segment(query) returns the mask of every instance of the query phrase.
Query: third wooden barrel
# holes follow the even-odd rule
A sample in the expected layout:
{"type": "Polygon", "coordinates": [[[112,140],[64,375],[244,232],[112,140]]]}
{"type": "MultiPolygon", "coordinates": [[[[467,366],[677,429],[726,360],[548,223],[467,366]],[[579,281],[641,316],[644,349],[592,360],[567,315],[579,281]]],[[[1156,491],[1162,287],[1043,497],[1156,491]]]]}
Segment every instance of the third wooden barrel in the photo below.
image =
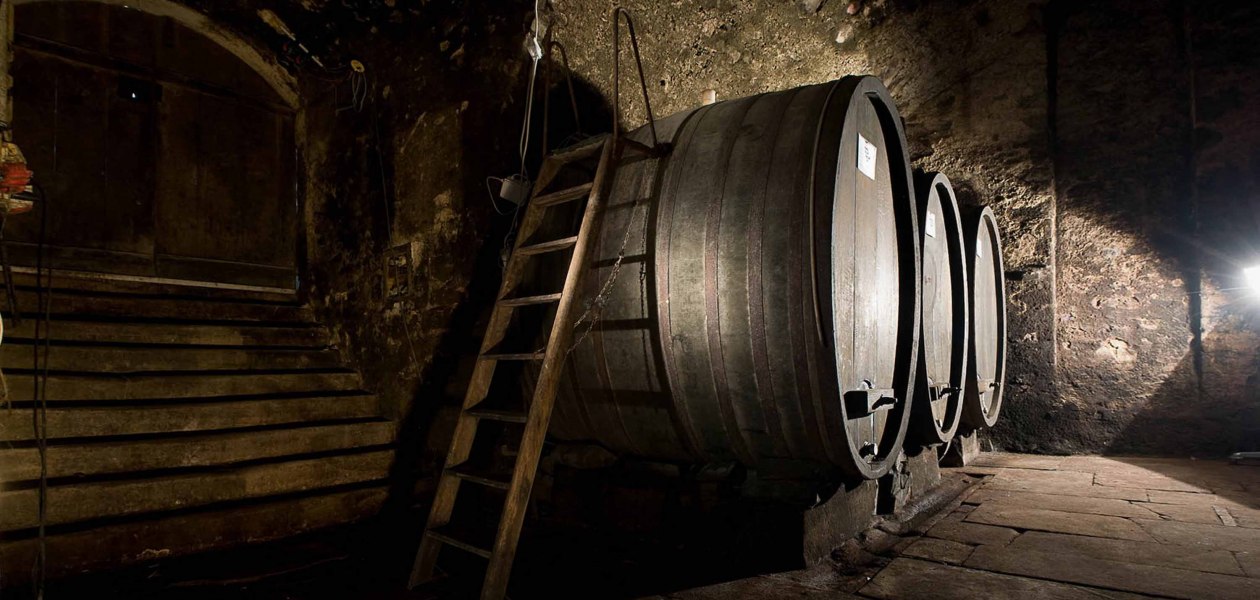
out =
{"type": "Polygon", "coordinates": [[[1006,319],[1005,282],[1000,233],[994,213],[987,208],[969,208],[963,212],[963,224],[969,260],[971,264],[971,340],[969,344],[969,374],[966,381],[963,415],[963,425],[976,429],[994,426],[1001,410],[1006,359],[1006,319]]]}

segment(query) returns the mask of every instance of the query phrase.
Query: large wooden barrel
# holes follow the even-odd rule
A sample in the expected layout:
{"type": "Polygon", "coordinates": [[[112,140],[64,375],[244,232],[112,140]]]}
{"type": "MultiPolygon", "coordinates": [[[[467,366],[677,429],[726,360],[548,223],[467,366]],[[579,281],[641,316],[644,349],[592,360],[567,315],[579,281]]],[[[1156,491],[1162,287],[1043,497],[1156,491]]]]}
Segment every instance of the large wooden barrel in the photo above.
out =
{"type": "Polygon", "coordinates": [[[922,323],[915,404],[912,408],[911,425],[914,440],[923,445],[946,443],[952,439],[959,425],[963,406],[964,382],[967,374],[970,308],[967,257],[959,208],[949,179],[941,173],[927,173],[916,176],[916,189],[922,238],[922,323]]]}
{"type": "MultiPolygon", "coordinates": [[[[885,473],[895,460],[905,435],[914,385],[920,311],[918,227],[910,168],[901,120],[884,86],[872,77],[850,77],[839,81],[719,103],[674,115],[656,126],[673,151],[659,160],[638,160],[618,168],[586,280],[585,302],[603,307],[600,321],[574,348],[552,426],[553,436],[594,441],[620,452],[661,459],[694,462],[740,462],[767,476],[828,477],[843,472],[872,479],[885,473]],[[615,270],[620,274],[610,286],[604,284],[615,270]]],[[[642,128],[632,138],[650,141],[642,128]]]]}
{"type": "Polygon", "coordinates": [[[993,213],[988,207],[970,209],[963,212],[963,224],[971,269],[971,340],[969,344],[969,373],[966,383],[963,416],[963,425],[974,430],[993,426],[999,416],[1002,401],[1006,359],[1006,319],[1005,284],[1000,233],[993,213]]]}

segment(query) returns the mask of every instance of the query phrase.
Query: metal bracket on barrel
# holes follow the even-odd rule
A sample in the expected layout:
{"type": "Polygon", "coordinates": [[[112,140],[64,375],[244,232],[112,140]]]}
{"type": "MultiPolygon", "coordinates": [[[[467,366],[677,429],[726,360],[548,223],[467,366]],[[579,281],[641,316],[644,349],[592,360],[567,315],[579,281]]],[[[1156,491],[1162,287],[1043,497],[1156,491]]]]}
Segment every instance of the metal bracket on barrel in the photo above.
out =
{"type": "MultiPolygon", "coordinates": [[[[977,383],[978,393],[981,395],[997,390],[1000,386],[1001,382],[996,380],[990,379],[977,378],[977,383]]],[[[989,410],[988,406],[982,403],[980,408],[987,414],[989,410]]]]}
{"type": "Polygon", "coordinates": [[[956,394],[963,390],[958,387],[953,387],[946,384],[929,385],[929,398],[931,402],[935,402],[941,400],[947,395],[956,394]]]}
{"type": "Polygon", "coordinates": [[[898,400],[895,396],[895,389],[877,389],[866,387],[865,383],[862,389],[845,392],[844,397],[848,419],[857,418],[873,414],[877,412],[891,409],[898,400]]]}

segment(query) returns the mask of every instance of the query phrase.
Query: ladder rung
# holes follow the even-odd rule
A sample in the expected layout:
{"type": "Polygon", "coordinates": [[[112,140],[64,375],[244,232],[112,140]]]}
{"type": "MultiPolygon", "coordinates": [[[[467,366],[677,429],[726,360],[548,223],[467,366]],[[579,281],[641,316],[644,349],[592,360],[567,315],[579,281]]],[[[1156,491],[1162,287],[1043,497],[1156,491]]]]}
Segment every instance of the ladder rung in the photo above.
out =
{"type": "Polygon", "coordinates": [[[426,530],[426,534],[448,545],[453,546],[488,559],[491,557],[492,551],[462,540],[455,536],[445,527],[440,527],[426,530]]]}
{"type": "Polygon", "coordinates": [[[510,473],[506,474],[508,479],[504,479],[501,474],[464,465],[462,465],[448,469],[448,473],[461,479],[494,488],[503,490],[507,490],[510,486],[510,473]]]}
{"type": "Polygon", "coordinates": [[[552,154],[549,158],[562,163],[568,163],[594,156],[602,150],[604,145],[604,137],[588,140],[586,143],[561,150],[552,154]]]}
{"type": "Polygon", "coordinates": [[[649,156],[656,150],[653,147],[637,141],[623,137],[618,139],[618,142],[624,147],[649,156]]]}
{"type": "Polygon", "coordinates": [[[480,358],[484,360],[526,361],[544,360],[546,353],[545,349],[540,351],[515,353],[492,353],[482,354],[480,358]]]}
{"type": "Polygon", "coordinates": [[[636,152],[623,155],[617,160],[617,165],[620,167],[626,167],[641,162],[654,159],[659,157],[652,154],[648,154],[641,152],[636,152]]]}
{"type": "Polygon", "coordinates": [[[608,138],[545,158],[544,191],[566,163],[577,162],[569,170],[586,172],[591,161],[580,158],[599,155],[590,179],[560,180],[556,187],[583,180],[591,183],[533,196],[525,218],[528,232],[520,237],[499,293],[478,361],[541,361],[542,372],[530,406],[487,402],[496,363],[479,362],[465,394],[464,405],[447,456],[452,466],[442,471],[439,493],[435,496],[422,543],[414,563],[410,581],[411,588],[432,579],[440,549],[448,545],[489,559],[481,593],[484,598],[504,598],[526,510],[530,488],[522,483],[536,475],[550,417],[554,410],[563,356],[573,334],[569,320],[575,304],[572,294],[579,290],[587,253],[597,230],[603,195],[614,173],[617,150],[608,138]],[[496,532],[485,533],[488,527],[463,528],[453,521],[462,480],[507,490],[496,532]],[[520,437],[514,452],[516,464],[511,478],[476,468],[483,462],[473,458],[474,451],[488,450],[478,443],[478,429],[487,420],[520,425],[520,437]],[[559,294],[512,297],[508,295],[534,293],[517,287],[526,272],[516,253],[525,256],[571,248],[564,291],[559,294]],[[512,314],[498,309],[545,301],[558,301],[545,350],[532,350],[533,339],[506,338],[512,314]],[[548,217],[545,207],[582,198],[590,200],[560,209],[566,218],[581,212],[581,224],[574,237],[535,243],[540,221],[548,217]]]}
{"type": "Polygon", "coordinates": [[[540,195],[535,197],[532,202],[539,207],[545,207],[559,204],[579,199],[588,196],[593,186],[592,182],[579,185],[555,192],[540,195]]]}
{"type": "Polygon", "coordinates": [[[559,301],[562,297],[562,293],[555,293],[541,295],[506,298],[499,301],[499,306],[511,307],[515,307],[550,303],[559,301]]]}
{"type": "Polygon", "coordinates": [[[535,255],[567,249],[575,245],[578,236],[573,236],[530,245],[518,247],[517,253],[524,256],[535,255]]]}
{"type": "Polygon", "coordinates": [[[640,142],[623,137],[618,139],[618,143],[625,149],[633,151],[643,157],[652,158],[656,158],[669,153],[671,146],[667,143],[659,143],[655,146],[650,146],[640,142]]]}
{"type": "Polygon", "coordinates": [[[519,423],[524,424],[527,420],[527,413],[521,411],[511,410],[502,410],[473,408],[466,411],[469,415],[477,418],[512,423],[519,423]]]}

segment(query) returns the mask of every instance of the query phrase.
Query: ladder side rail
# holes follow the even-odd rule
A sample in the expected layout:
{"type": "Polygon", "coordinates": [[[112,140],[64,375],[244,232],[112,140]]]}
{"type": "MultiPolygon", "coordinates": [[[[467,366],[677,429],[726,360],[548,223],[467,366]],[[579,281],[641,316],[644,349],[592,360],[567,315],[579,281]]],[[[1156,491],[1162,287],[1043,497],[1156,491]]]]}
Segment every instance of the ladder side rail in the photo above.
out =
{"type": "Polygon", "coordinates": [[[483,600],[496,600],[504,597],[524,518],[555,401],[560,378],[573,336],[572,312],[578,289],[585,271],[586,259],[596,227],[602,215],[604,197],[608,190],[616,152],[616,143],[610,139],[605,141],[591,194],[588,200],[570,262],[560,302],[558,306],[541,371],[535,389],[509,489],[481,596],[483,600]]]}
{"type": "MultiPolygon", "coordinates": [[[[498,361],[481,359],[480,355],[488,353],[501,342],[511,318],[512,308],[499,306],[498,302],[518,283],[527,258],[515,251],[540,226],[545,208],[537,207],[531,202],[521,223],[512,255],[507,265],[491,316],[465,396],[435,493],[424,531],[449,524],[461,483],[461,479],[445,471],[469,459],[479,421],[467,412],[486,398],[498,361]]],[[[409,581],[409,588],[414,588],[432,577],[442,542],[426,534],[422,538],[409,581]]],[[[549,183],[560,168],[551,161],[545,161],[535,188],[535,195],[549,183]]]]}
{"type": "Polygon", "coordinates": [[[619,6],[612,10],[611,18],[613,31],[613,121],[612,138],[614,142],[619,141],[621,135],[620,124],[620,68],[619,64],[620,56],[620,23],[619,18],[623,19],[627,28],[635,60],[645,104],[645,108],[652,139],[652,149],[656,151],[660,147],[650,103],[646,81],[642,65],[641,57],[632,19],[628,10],[619,6]]]}

